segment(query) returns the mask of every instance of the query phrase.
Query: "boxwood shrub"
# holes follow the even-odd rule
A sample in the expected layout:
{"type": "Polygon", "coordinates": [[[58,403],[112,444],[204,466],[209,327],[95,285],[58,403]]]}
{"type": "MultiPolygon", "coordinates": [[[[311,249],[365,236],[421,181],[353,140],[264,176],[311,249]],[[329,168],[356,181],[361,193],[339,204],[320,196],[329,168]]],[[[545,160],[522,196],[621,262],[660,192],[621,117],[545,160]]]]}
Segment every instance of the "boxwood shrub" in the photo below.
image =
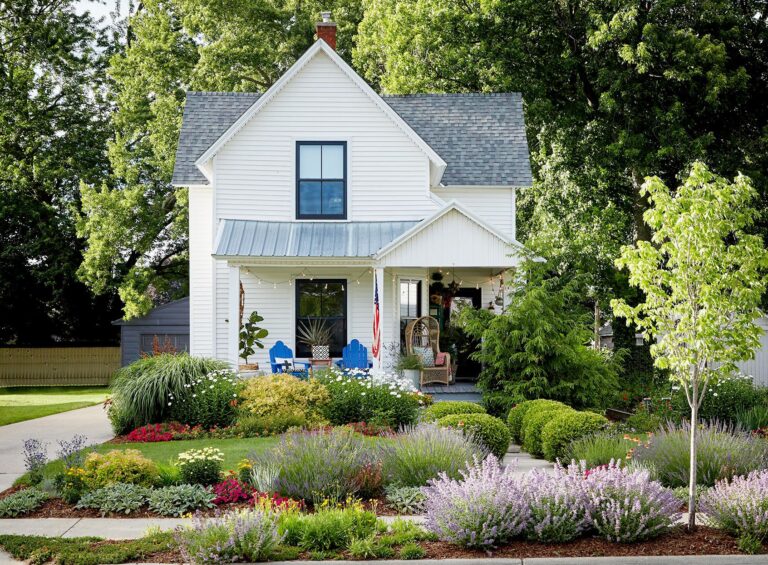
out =
{"type": "Polygon", "coordinates": [[[435,421],[449,415],[458,414],[486,413],[485,408],[478,404],[466,401],[440,401],[426,408],[424,412],[424,419],[428,421],[435,421]]]}
{"type": "Polygon", "coordinates": [[[540,457],[543,455],[541,437],[542,430],[555,416],[561,413],[565,413],[576,412],[571,408],[564,405],[560,406],[554,405],[542,405],[535,407],[529,408],[523,420],[523,441],[522,445],[525,450],[532,455],[540,457]]]}
{"type": "Polygon", "coordinates": [[[507,421],[511,434],[511,439],[516,443],[521,444],[523,440],[523,420],[529,409],[536,407],[555,406],[565,407],[566,405],[557,401],[545,399],[536,399],[522,402],[513,407],[508,414],[507,421]]]}
{"type": "Polygon", "coordinates": [[[542,451],[545,458],[551,461],[565,458],[571,442],[575,440],[595,432],[603,428],[609,423],[604,416],[591,412],[564,411],[556,413],[555,417],[545,424],[541,433],[541,439],[542,451]]]}
{"type": "Polygon", "coordinates": [[[475,441],[485,446],[498,458],[502,458],[507,452],[511,438],[509,430],[502,420],[493,416],[482,413],[474,413],[470,414],[453,414],[445,416],[437,421],[439,426],[460,429],[467,435],[471,436],[475,441]]]}

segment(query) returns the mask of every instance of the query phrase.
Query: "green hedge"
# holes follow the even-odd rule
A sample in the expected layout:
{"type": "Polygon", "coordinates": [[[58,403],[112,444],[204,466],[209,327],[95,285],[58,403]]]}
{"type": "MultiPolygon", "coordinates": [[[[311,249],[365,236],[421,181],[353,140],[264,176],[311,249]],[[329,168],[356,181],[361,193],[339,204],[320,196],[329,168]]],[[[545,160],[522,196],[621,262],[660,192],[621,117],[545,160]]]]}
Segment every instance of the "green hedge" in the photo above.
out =
{"type": "Polygon", "coordinates": [[[509,413],[507,419],[508,426],[511,433],[511,438],[515,443],[522,444],[524,439],[523,434],[523,420],[528,411],[532,408],[538,408],[547,406],[552,407],[552,406],[565,407],[566,405],[557,401],[545,399],[539,399],[521,402],[512,408],[509,413]]]}
{"type": "Polygon", "coordinates": [[[463,430],[465,434],[470,434],[478,442],[483,443],[497,458],[502,458],[507,452],[511,438],[509,430],[503,420],[487,414],[479,413],[470,414],[454,414],[445,416],[438,421],[438,426],[449,427],[463,430]]]}
{"type": "Polygon", "coordinates": [[[542,430],[555,416],[561,413],[565,413],[576,412],[571,407],[564,406],[547,406],[535,407],[528,410],[523,420],[523,447],[529,454],[539,457],[543,456],[541,437],[542,430]]]}
{"type": "Polygon", "coordinates": [[[449,415],[457,414],[486,413],[485,408],[478,404],[466,401],[441,401],[433,404],[425,409],[424,414],[424,419],[430,421],[435,421],[449,415]]]}
{"type": "Polygon", "coordinates": [[[590,412],[563,411],[547,422],[541,432],[541,446],[544,457],[550,461],[565,458],[571,442],[575,440],[595,432],[603,428],[609,423],[604,416],[590,412]]]}

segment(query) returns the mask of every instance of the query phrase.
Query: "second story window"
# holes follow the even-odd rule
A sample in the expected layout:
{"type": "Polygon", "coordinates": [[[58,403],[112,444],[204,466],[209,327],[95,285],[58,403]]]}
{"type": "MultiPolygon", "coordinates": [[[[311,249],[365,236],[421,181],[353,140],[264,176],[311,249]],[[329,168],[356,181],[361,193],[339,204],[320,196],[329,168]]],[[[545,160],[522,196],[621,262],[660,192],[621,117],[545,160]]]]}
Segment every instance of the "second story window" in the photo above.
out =
{"type": "Polygon", "coordinates": [[[297,219],[346,219],[346,142],[297,142],[297,199],[297,219]]]}

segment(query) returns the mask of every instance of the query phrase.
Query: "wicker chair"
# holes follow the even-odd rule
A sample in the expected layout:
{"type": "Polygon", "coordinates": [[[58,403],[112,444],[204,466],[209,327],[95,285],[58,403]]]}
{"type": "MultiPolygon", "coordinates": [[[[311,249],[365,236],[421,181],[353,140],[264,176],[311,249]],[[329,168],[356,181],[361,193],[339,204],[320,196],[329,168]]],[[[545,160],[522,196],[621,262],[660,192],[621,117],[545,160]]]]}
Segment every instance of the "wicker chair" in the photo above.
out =
{"type": "MultiPolygon", "coordinates": [[[[424,316],[408,322],[405,332],[405,339],[406,351],[408,355],[418,355],[417,348],[430,348],[436,360],[440,352],[439,347],[439,323],[436,319],[429,316],[424,316]]],[[[422,367],[420,374],[420,385],[435,383],[450,384],[452,377],[450,353],[443,353],[445,361],[438,366],[422,367]]]]}

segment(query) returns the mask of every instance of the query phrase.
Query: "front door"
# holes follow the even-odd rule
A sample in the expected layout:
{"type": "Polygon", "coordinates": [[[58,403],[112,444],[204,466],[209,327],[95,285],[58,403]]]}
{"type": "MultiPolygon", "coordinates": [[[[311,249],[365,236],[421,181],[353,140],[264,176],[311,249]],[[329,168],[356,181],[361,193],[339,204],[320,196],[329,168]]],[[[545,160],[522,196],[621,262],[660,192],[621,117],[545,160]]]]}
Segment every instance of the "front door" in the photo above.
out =
{"type": "Polygon", "coordinates": [[[454,344],[454,351],[457,358],[457,368],[455,378],[459,381],[476,381],[482,368],[480,363],[469,357],[479,348],[480,342],[467,336],[462,330],[454,325],[453,314],[463,307],[472,307],[478,310],[481,306],[481,290],[473,288],[460,288],[452,299],[450,311],[446,312],[446,326],[444,332],[454,344]]]}

